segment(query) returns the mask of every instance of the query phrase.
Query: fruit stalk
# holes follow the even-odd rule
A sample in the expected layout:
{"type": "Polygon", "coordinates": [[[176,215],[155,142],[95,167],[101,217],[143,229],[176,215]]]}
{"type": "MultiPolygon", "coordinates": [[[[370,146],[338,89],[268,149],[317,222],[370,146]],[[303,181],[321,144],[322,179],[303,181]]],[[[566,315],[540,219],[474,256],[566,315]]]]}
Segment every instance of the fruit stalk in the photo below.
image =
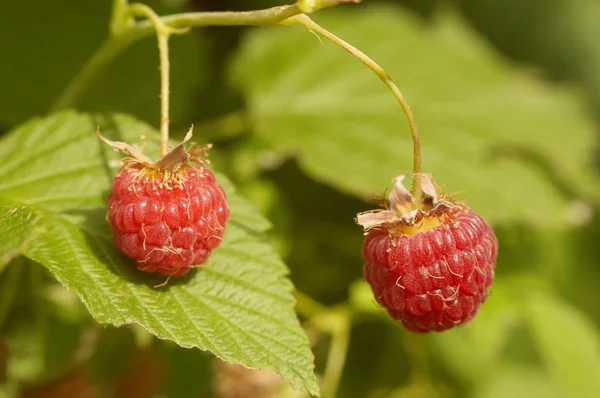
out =
{"type": "MultiPolygon", "coordinates": [[[[53,112],[72,107],[78,103],[101,74],[129,47],[140,40],[150,36],[155,30],[152,21],[145,21],[135,22],[128,18],[132,5],[125,9],[126,1],[120,0],[114,0],[113,7],[113,13],[110,26],[111,35],[106,39],[67,86],[49,110],[53,112]]],[[[251,25],[276,26],[283,20],[302,13],[297,4],[293,4],[259,10],[238,12],[187,12],[160,17],[160,21],[167,27],[187,27],[185,28],[208,26],[240,26],[251,25]]],[[[333,6],[344,3],[337,2],[328,5],[333,6]]]]}
{"type": "Polygon", "coordinates": [[[160,58],[161,88],[161,114],[160,137],[160,154],[162,158],[167,154],[169,149],[168,145],[169,137],[169,111],[170,79],[169,48],[168,46],[169,34],[158,34],[158,43],[160,58]]]}
{"type": "Polygon", "coordinates": [[[413,177],[412,192],[414,207],[419,208],[421,201],[422,192],[421,181],[421,161],[420,138],[418,128],[412,111],[406,99],[392,79],[383,68],[360,50],[323,28],[310,19],[307,15],[304,14],[291,17],[281,22],[282,25],[295,24],[302,25],[309,31],[324,37],[350,53],[361,61],[368,68],[376,74],[392,92],[398,101],[408,121],[411,132],[413,143],[413,177]]]}
{"type": "Polygon", "coordinates": [[[149,7],[143,4],[136,3],[129,6],[129,12],[134,15],[144,17],[150,20],[155,28],[158,44],[160,60],[161,88],[161,108],[160,141],[161,147],[159,156],[164,157],[169,151],[168,143],[169,137],[169,105],[170,77],[169,48],[168,41],[171,34],[180,33],[186,33],[190,28],[179,29],[168,27],[154,11],[149,7]]]}

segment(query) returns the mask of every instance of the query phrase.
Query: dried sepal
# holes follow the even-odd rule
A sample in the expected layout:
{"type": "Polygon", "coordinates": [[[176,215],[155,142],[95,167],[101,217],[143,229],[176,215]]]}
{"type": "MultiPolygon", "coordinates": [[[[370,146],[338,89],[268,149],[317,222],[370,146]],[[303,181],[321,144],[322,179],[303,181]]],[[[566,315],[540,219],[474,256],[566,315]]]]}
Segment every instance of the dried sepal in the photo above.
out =
{"type": "Polygon", "coordinates": [[[391,230],[398,226],[415,226],[427,217],[442,217],[447,210],[455,206],[455,202],[449,198],[439,196],[437,190],[432,174],[424,173],[414,178],[420,178],[423,194],[420,203],[415,203],[413,196],[403,184],[406,176],[402,175],[393,179],[394,186],[387,199],[385,209],[377,209],[359,213],[356,218],[356,222],[364,228],[366,234],[373,229],[382,228],[391,230]]]}
{"type": "Polygon", "coordinates": [[[100,133],[100,127],[98,126],[96,133],[99,138],[105,143],[116,151],[126,154],[128,157],[141,163],[148,164],[153,163],[148,157],[144,155],[139,147],[130,145],[123,142],[113,141],[106,138],[100,133]]]}
{"type": "Polygon", "coordinates": [[[185,150],[185,145],[190,141],[193,135],[193,124],[182,142],[170,150],[167,154],[157,161],[154,162],[144,154],[137,146],[128,144],[123,142],[113,141],[102,136],[98,127],[97,134],[100,139],[116,151],[126,154],[127,156],[120,161],[123,167],[133,166],[145,169],[149,172],[158,172],[170,175],[175,173],[180,170],[191,161],[196,163],[205,164],[210,162],[207,160],[209,150],[212,148],[212,144],[197,145],[196,143],[191,143],[189,150],[185,150]]]}

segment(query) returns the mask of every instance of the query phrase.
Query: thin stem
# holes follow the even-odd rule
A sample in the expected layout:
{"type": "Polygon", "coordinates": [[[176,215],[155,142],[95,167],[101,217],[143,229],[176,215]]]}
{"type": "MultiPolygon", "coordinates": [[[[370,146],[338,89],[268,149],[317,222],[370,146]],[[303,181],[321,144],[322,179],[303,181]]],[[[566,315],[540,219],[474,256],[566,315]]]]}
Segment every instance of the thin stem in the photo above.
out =
{"type": "Polygon", "coordinates": [[[7,265],[7,269],[4,272],[4,276],[3,287],[0,291],[0,332],[13,307],[15,297],[19,288],[19,280],[24,266],[25,266],[23,258],[17,258],[7,265]]]}
{"type": "Polygon", "coordinates": [[[309,296],[297,290],[294,290],[294,295],[296,299],[296,311],[302,315],[307,318],[311,318],[323,313],[326,313],[329,309],[309,296]]]}
{"type": "MultiPolygon", "coordinates": [[[[190,27],[213,26],[276,25],[288,18],[302,13],[295,3],[294,5],[279,6],[261,10],[236,12],[192,12],[176,14],[161,18],[166,25],[172,27],[190,27]]],[[[151,27],[147,24],[141,23],[135,27],[139,34],[147,35],[151,27]]]]}
{"type": "MultiPolygon", "coordinates": [[[[77,104],[84,96],[90,87],[102,73],[123,51],[136,42],[151,35],[155,31],[151,21],[142,21],[131,25],[106,39],[87,62],[51,107],[51,112],[71,107],[77,104]]],[[[163,17],[159,19],[168,27],[193,27],[217,25],[275,25],[288,18],[301,13],[296,5],[287,5],[261,10],[242,12],[181,13],[163,17]]]]}
{"type": "Polygon", "coordinates": [[[161,88],[161,115],[160,138],[161,146],[160,153],[161,157],[165,156],[168,152],[169,130],[169,113],[170,77],[169,50],[168,43],[169,37],[168,33],[163,35],[158,35],[158,43],[160,58],[161,88]]]}
{"type": "MultiPolygon", "coordinates": [[[[127,4],[127,0],[113,0],[113,12],[111,20],[111,35],[91,57],[51,107],[51,112],[53,112],[73,106],[81,100],[91,86],[102,73],[123,51],[136,42],[151,35],[155,30],[152,21],[145,21],[134,23],[130,18],[129,13],[124,12],[123,7],[127,4]]],[[[179,27],[226,26],[278,25],[285,20],[302,13],[297,4],[293,4],[260,10],[240,12],[192,12],[169,15],[160,18],[161,22],[168,27],[175,28],[179,27]]],[[[329,7],[351,2],[342,0],[332,1],[326,0],[319,8],[329,7]]]]}
{"type": "Polygon", "coordinates": [[[177,29],[172,27],[168,27],[151,8],[143,4],[136,3],[129,6],[129,12],[135,15],[145,17],[151,21],[156,32],[158,44],[160,59],[161,91],[161,125],[160,127],[161,157],[163,157],[168,153],[169,127],[169,113],[170,75],[169,52],[168,40],[171,34],[178,33],[183,33],[187,32],[188,28],[182,29],[177,29]]]}
{"type": "Polygon", "coordinates": [[[336,398],[338,390],[347,356],[350,338],[350,327],[351,323],[349,310],[342,310],[339,312],[326,315],[332,318],[331,339],[325,371],[322,380],[322,398],[336,398]]]}
{"type": "Polygon", "coordinates": [[[384,69],[365,54],[353,46],[320,26],[313,21],[306,15],[297,15],[282,22],[283,25],[292,24],[298,24],[303,26],[311,32],[319,34],[350,53],[363,62],[363,64],[376,74],[392,92],[398,101],[406,117],[407,117],[413,140],[413,181],[412,192],[414,203],[418,204],[422,195],[421,182],[421,162],[420,139],[418,130],[414,116],[406,99],[391,78],[384,69]]]}
{"type": "Polygon", "coordinates": [[[91,58],[87,61],[79,72],[57,99],[51,107],[49,112],[54,112],[71,107],[78,103],[85,95],[94,82],[99,78],[104,70],[120,55],[131,45],[137,40],[131,35],[121,34],[123,35],[114,36],[107,38],[93,54],[91,58]]]}
{"type": "Polygon", "coordinates": [[[403,344],[411,363],[411,375],[412,383],[419,385],[430,385],[431,383],[430,369],[428,353],[428,341],[421,335],[416,335],[407,331],[403,331],[400,335],[403,344]]]}
{"type": "Polygon", "coordinates": [[[46,356],[47,348],[45,341],[47,334],[47,322],[48,318],[44,309],[43,295],[44,285],[44,270],[40,264],[37,264],[32,261],[27,261],[26,259],[29,273],[29,286],[31,298],[31,303],[34,316],[35,328],[38,334],[41,356],[46,363],[48,357],[46,356]]]}

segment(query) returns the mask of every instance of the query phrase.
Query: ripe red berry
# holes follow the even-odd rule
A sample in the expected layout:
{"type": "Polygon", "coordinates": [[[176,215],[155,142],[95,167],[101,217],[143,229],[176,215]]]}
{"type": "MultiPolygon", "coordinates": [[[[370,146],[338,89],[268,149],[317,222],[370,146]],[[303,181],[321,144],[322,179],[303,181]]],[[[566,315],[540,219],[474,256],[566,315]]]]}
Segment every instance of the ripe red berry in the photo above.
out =
{"type": "Polygon", "coordinates": [[[371,287],[377,302],[385,308],[391,317],[402,322],[406,329],[419,333],[445,330],[468,321],[475,316],[480,306],[487,299],[487,289],[493,281],[498,247],[498,243],[492,228],[478,215],[466,206],[446,197],[438,199],[432,184],[427,184],[429,196],[425,198],[421,209],[413,210],[407,206],[410,195],[398,182],[390,196],[389,204],[392,209],[379,212],[370,212],[359,215],[358,221],[367,229],[367,235],[363,245],[364,277],[371,287]]]}
{"type": "Polygon", "coordinates": [[[114,237],[114,242],[119,250],[136,261],[138,268],[147,272],[157,272],[164,275],[179,276],[187,274],[191,268],[199,266],[206,262],[214,248],[221,244],[229,214],[225,191],[216,181],[213,173],[201,164],[194,166],[187,164],[190,158],[202,162],[196,151],[190,154],[183,149],[183,144],[192,137],[190,132],[185,141],[170,152],[158,162],[152,163],[134,148],[126,144],[113,142],[99,136],[112,147],[125,152],[131,156],[124,161],[124,165],[114,179],[112,190],[108,200],[108,218],[114,237]]]}

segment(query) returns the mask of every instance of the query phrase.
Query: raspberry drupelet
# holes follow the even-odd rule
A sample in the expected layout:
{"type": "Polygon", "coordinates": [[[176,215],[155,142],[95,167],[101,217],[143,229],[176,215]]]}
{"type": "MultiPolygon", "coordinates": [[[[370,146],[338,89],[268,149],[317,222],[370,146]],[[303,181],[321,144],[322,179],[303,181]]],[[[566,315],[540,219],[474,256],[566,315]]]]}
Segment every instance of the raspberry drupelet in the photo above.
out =
{"type": "Polygon", "coordinates": [[[113,188],[108,200],[108,220],[112,230],[115,244],[120,251],[134,260],[140,270],[171,276],[181,276],[187,274],[191,268],[204,264],[214,248],[221,244],[229,214],[225,191],[216,181],[212,172],[204,166],[204,159],[195,151],[189,153],[182,147],[192,135],[188,134],[185,141],[176,147],[158,162],[152,163],[135,148],[122,143],[116,143],[99,136],[111,146],[130,155],[124,162],[113,182],[113,188]],[[198,161],[197,165],[188,165],[190,159],[198,161]]]}
{"type": "Polygon", "coordinates": [[[438,198],[432,176],[424,174],[423,179],[423,189],[426,194],[420,206],[414,211],[412,196],[402,185],[402,177],[396,178],[394,189],[388,199],[388,209],[359,214],[357,220],[367,231],[362,252],[365,260],[364,269],[365,278],[372,288],[376,301],[385,308],[391,317],[402,322],[403,326],[410,331],[420,333],[445,330],[468,321],[475,316],[480,306],[487,299],[487,289],[493,281],[498,247],[498,243],[492,228],[478,215],[466,206],[447,197],[438,198]]]}

